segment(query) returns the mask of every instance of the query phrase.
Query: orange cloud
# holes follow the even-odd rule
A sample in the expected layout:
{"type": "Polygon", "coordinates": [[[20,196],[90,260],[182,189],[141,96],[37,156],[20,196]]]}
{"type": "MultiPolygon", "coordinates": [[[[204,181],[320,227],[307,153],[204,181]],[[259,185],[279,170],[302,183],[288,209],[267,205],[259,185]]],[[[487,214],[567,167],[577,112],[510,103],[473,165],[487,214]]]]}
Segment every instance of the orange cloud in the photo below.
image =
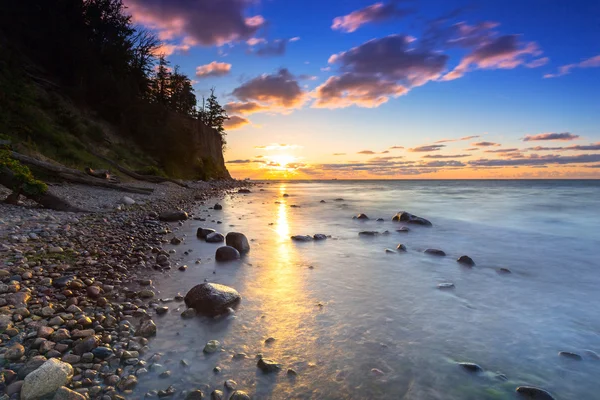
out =
{"type": "Polygon", "coordinates": [[[211,63],[197,67],[195,75],[197,78],[216,77],[224,76],[229,74],[231,70],[232,65],[228,63],[219,62],[213,61],[211,63]]]}
{"type": "Polygon", "coordinates": [[[234,116],[230,116],[228,120],[224,122],[224,125],[225,129],[229,130],[233,130],[241,128],[246,125],[250,124],[250,121],[244,117],[233,115],[234,116]]]}
{"type": "Polygon", "coordinates": [[[523,138],[523,141],[548,141],[552,140],[563,141],[569,141],[574,140],[579,138],[579,135],[575,135],[571,133],[567,132],[561,133],[545,133],[534,135],[528,135],[523,138]]]}

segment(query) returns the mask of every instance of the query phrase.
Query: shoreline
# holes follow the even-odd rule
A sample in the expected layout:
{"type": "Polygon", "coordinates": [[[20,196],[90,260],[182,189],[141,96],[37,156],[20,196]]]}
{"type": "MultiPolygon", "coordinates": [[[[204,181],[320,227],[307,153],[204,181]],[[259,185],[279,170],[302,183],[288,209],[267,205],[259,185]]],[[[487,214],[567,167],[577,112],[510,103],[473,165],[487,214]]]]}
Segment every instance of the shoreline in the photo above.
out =
{"type": "Polygon", "coordinates": [[[113,209],[105,212],[70,213],[20,206],[0,205],[0,235],[3,243],[0,247],[0,357],[4,367],[0,379],[4,398],[32,398],[32,390],[60,390],[57,394],[73,399],[86,397],[112,399],[131,393],[138,379],[132,374],[134,365],[139,365],[149,339],[156,333],[156,327],[147,312],[155,295],[150,286],[156,268],[156,257],[170,254],[161,248],[166,234],[171,233],[168,222],[158,221],[158,213],[179,210],[190,212],[197,203],[220,196],[235,188],[249,186],[248,182],[237,181],[193,182],[190,189],[176,188],[171,184],[155,184],[155,194],[148,196],[132,196],[118,192],[94,189],[75,185],[53,188],[80,202],[87,197],[91,209],[113,209]],[[55,388],[42,389],[47,366],[63,371],[63,379],[52,379],[55,388]],[[135,198],[135,205],[114,204],[115,199],[122,203],[125,196],[135,198]],[[20,393],[29,374],[26,390],[20,393]],[[61,360],[60,364],[47,361],[51,359],[61,360]]]}

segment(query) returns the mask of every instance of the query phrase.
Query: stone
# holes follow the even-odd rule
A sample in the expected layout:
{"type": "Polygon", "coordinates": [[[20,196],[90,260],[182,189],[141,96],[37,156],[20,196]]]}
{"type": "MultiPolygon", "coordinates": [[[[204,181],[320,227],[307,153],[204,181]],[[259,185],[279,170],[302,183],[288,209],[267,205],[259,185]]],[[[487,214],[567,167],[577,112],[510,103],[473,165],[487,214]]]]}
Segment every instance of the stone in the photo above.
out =
{"type": "Polygon", "coordinates": [[[427,249],[423,252],[430,255],[441,256],[446,256],[446,254],[444,251],[437,249],[427,249]]]}
{"type": "Polygon", "coordinates": [[[94,299],[100,296],[101,292],[101,288],[97,286],[90,286],[86,288],[86,292],[89,297],[94,299]]]}
{"type": "Polygon", "coordinates": [[[241,253],[245,253],[249,251],[250,247],[249,242],[247,238],[243,233],[235,232],[229,232],[226,236],[226,245],[234,248],[241,253]]]}
{"type": "Polygon", "coordinates": [[[120,201],[123,204],[127,205],[131,205],[135,204],[135,200],[127,196],[123,196],[120,201]]]}
{"type": "Polygon", "coordinates": [[[156,335],[157,329],[157,328],[154,322],[150,319],[144,321],[142,321],[136,332],[135,331],[136,336],[141,336],[147,338],[156,335]]]}
{"type": "Polygon", "coordinates": [[[401,211],[396,214],[392,219],[392,221],[403,222],[425,226],[432,226],[432,223],[426,219],[416,216],[404,211],[401,211]]]}
{"type": "Polygon", "coordinates": [[[215,232],[215,230],[214,229],[206,228],[199,227],[197,230],[197,237],[200,239],[206,239],[206,237],[210,234],[215,232]]]}
{"type": "Polygon", "coordinates": [[[360,233],[359,231],[359,236],[375,236],[379,235],[379,232],[375,231],[361,231],[360,233]]]}
{"type": "Polygon", "coordinates": [[[94,349],[91,351],[95,358],[102,359],[100,360],[105,359],[113,355],[113,350],[107,347],[98,347],[94,349]]]}
{"type": "Polygon", "coordinates": [[[240,259],[240,254],[236,248],[229,246],[222,246],[216,250],[215,259],[218,262],[224,262],[238,260],[240,259]]]}
{"type": "Polygon", "coordinates": [[[438,290],[439,289],[454,289],[455,287],[456,286],[452,283],[441,283],[437,285],[438,290]]]}
{"type": "Polygon", "coordinates": [[[365,214],[362,213],[358,214],[358,215],[354,217],[354,219],[363,220],[369,220],[369,217],[365,214]]]}
{"type": "Polygon", "coordinates": [[[49,253],[54,254],[63,253],[64,251],[65,250],[60,247],[56,246],[54,247],[50,247],[48,250],[49,253]]]}
{"type": "Polygon", "coordinates": [[[230,400],[251,400],[251,398],[246,392],[239,390],[237,390],[233,392],[229,399],[230,400]]]}
{"type": "Polygon", "coordinates": [[[203,394],[201,390],[195,390],[191,391],[186,395],[185,400],[202,400],[203,398],[203,394]]]}
{"type": "Polygon", "coordinates": [[[224,382],[224,386],[226,389],[231,391],[236,389],[238,383],[233,380],[229,379],[224,382]]]}
{"type": "Polygon", "coordinates": [[[237,193],[246,194],[250,193],[252,192],[248,189],[246,188],[243,188],[239,189],[237,193]]]}
{"type": "Polygon", "coordinates": [[[81,358],[82,357],[74,354],[67,354],[62,357],[62,361],[71,364],[75,364],[80,362],[81,358]]]}
{"type": "Polygon", "coordinates": [[[219,342],[216,340],[209,340],[211,341],[207,342],[203,350],[203,352],[207,353],[209,354],[214,353],[219,350],[220,346],[220,342],[219,342]]]}
{"type": "Polygon", "coordinates": [[[49,338],[50,336],[54,331],[54,329],[50,327],[46,326],[43,326],[38,329],[37,336],[43,338],[49,338]]]}
{"type": "Polygon", "coordinates": [[[213,210],[222,210],[222,208],[223,208],[221,204],[217,203],[216,203],[213,208],[215,209],[213,210]]]}
{"type": "Polygon", "coordinates": [[[540,400],[555,400],[553,396],[548,392],[540,388],[527,386],[520,386],[516,388],[516,392],[520,395],[527,398],[531,399],[540,400]]]}
{"type": "Polygon", "coordinates": [[[320,233],[313,235],[313,239],[316,241],[326,240],[327,238],[328,237],[324,234],[318,234],[320,233]]]}
{"type": "Polygon", "coordinates": [[[25,377],[24,383],[21,392],[21,400],[37,400],[54,393],[60,388],[68,384],[73,376],[73,368],[71,365],[53,358],[47,361],[37,369],[25,377]]]}
{"type": "Polygon", "coordinates": [[[73,348],[73,353],[77,355],[82,355],[85,353],[91,352],[94,348],[98,347],[99,343],[99,339],[95,336],[91,336],[84,339],[73,348]]]}
{"type": "Polygon", "coordinates": [[[407,250],[406,246],[403,244],[398,244],[397,249],[399,251],[406,252],[407,250]]]}
{"type": "Polygon", "coordinates": [[[240,294],[233,288],[223,285],[206,282],[195,286],[187,293],[184,299],[187,306],[194,309],[199,312],[211,315],[217,315],[225,312],[228,308],[233,306],[241,300],[240,294]]]}
{"type": "Polygon", "coordinates": [[[457,260],[458,263],[471,267],[475,265],[475,263],[472,259],[471,257],[464,255],[462,256],[460,256],[457,260]]]}
{"type": "Polygon", "coordinates": [[[205,239],[207,243],[218,243],[223,242],[225,238],[224,237],[221,233],[217,232],[213,232],[209,234],[208,234],[205,239]]]}
{"type": "Polygon", "coordinates": [[[474,363],[466,362],[461,362],[457,364],[467,371],[475,373],[478,373],[483,372],[483,368],[478,365],[474,363]]]}
{"type": "Polygon", "coordinates": [[[54,315],[55,311],[51,306],[46,306],[48,307],[43,307],[41,311],[42,316],[47,317],[54,315]]]}
{"type": "Polygon", "coordinates": [[[58,389],[55,394],[53,398],[53,400],[86,400],[85,396],[68,388],[63,386],[58,389]]]}
{"type": "Polygon", "coordinates": [[[220,390],[217,389],[212,392],[210,397],[211,399],[212,400],[223,400],[224,398],[224,393],[220,390]]]}
{"type": "Polygon", "coordinates": [[[185,319],[187,319],[195,317],[197,315],[196,310],[192,308],[188,308],[181,313],[181,317],[185,319]]]}
{"type": "Polygon", "coordinates": [[[142,298],[146,299],[148,298],[152,298],[155,296],[155,292],[149,289],[144,289],[139,292],[139,296],[142,298]]]}
{"type": "Polygon", "coordinates": [[[27,292],[19,292],[15,293],[11,293],[7,295],[6,296],[6,300],[8,305],[12,305],[16,308],[25,307],[31,298],[31,295],[27,292]]]}
{"type": "Polygon", "coordinates": [[[187,220],[189,215],[185,212],[180,210],[175,210],[173,211],[167,211],[160,214],[159,215],[159,220],[167,222],[174,222],[178,221],[187,220]]]}
{"type": "Polygon", "coordinates": [[[558,354],[559,356],[573,360],[580,361],[583,359],[582,356],[576,353],[571,352],[567,351],[560,351],[558,354]]]}
{"type": "Polygon", "coordinates": [[[178,245],[182,243],[182,240],[180,238],[174,237],[173,237],[170,242],[173,245],[178,245]]]}
{"type": "Polygon", "coordinates": [[[498,273],[503,274],[510,274],[512,273],[510,269],[506,268],[500,268],[498,271],[498,273]]]}
{"type": "Polygon", "coordinates": [[[260,358],[257,363],[257,367],[263,371],[264,373],[268,373],[277,372],[281,369],[280,365],[273,361],[268,359],[260,358]]]}
{"type": "Polygon", "coordinates": [[[161,307],[156,307],[156,309],[155,310],[158,315],[163,315],[167,313],[169,309],[168,306],[159,306],[161,307]]]}
{"type": "Polygon", "coordinates": [[[295,236],[291,236],[291,238],[293,241],[297,241],[304,242],[312,241],[313,239],[311,236],[307,235],[293,235],[295,236]]]}
{"type": "Polygon", "coordinates": [[[12,383],[6,387],[6,395],[11,396],[21,392],[24,381],[20,380],[22,381],[16,381],[12,383]]]}
{"type": "Polygon", "coordinates": [[[405,227],[404,226],[396,230],[396,232],[403,233],[407,233],[411,230],[409,229],[411,228],[405,227]]]}

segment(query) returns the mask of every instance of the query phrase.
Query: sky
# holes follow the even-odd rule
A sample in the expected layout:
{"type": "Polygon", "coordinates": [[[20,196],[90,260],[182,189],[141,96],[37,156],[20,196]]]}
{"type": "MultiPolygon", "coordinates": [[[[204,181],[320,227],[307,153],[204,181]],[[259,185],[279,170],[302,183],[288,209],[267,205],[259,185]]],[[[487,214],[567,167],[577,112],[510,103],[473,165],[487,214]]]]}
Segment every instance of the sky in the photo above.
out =
{"type": "Polygon", "coordinates": [[[164,43],[160,50],[173,65],[192,78],[199,100],[213,89],[228,112],[226,164],[233,177],[240,179],[357,179],[600,178],[600,1],[592,0],[447,1],[443,0],[123,0],[135,24],[155,32],[164,43]]]}

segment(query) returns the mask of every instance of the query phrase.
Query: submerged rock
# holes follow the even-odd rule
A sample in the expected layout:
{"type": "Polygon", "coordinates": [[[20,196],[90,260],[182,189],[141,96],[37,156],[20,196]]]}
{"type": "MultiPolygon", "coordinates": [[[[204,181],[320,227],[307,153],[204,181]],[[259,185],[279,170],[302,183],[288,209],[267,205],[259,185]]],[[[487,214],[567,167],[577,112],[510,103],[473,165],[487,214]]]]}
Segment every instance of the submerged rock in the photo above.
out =
{"type": "Polygon", "coordinates": [[[237,193],[246,194],[251,193],[250,189],[244,188],[240,188],[242,189],[239,189],[237,193]]]}
{"type": "Polygon", "coordinates": [[[553,396],[547,391],[540,388],[527,386],[520,386],[516,388],[516,392],[522,396],[528,398],[538,400],[555,400],[553,396]]]}
{"type": "Polygon", "coordinates": [[[358,233],[360,234],[358,235],[363,236],[375,236],[379,235],[379,232],[375,231],[362,231],[358,233]]]}
{"type": "Polygon", "coordinates": [[[224,241],[224,237],[221,233],[217,232],[213,232],[209,234],[208,234],[205,239],[207,243],[219,243],[224,241]]]}
{"type": "Polygon", "coordinates": [[[176,210],[172,211],[167,211],[160,214],[159,213],[159,218],[161,221],[170,222],[174,222],[188,219],[188,215],[186,212],[179,210],[176,210]]]}
{"type": "Polygon", "coordinates": [[[354,217],[354,219],[363,220],[369,220],[369,217],[365,214],[362,213],[358,214],[358,215],[354,217]]]}
{"type": "Polygon", "coordinates": [[[437,285],[438,290],[439,289],[454,289],[455,287],[456,286],[452,283],[441,283],[437,285]]]}
{"type": "Polygon", "coordinates": [[[444,251],[437,249],[426,249],[424,252],[424,253],[437,256],[446,256],[446,254],[444,251]]]}
{"type": "Polygon", "coordinates": [[[457,259],[457,262],[466,266],[467,266],[471,267],[475,265],[475,263],[472,259],[471,257],[464,255],[457,259]]]}
{"type": "Polygon", "coordinates": [[[407,250],[406,246],[403,244],[398,244],[397,249],[397,250],[402,252],[406,252],[407,250]]]}
{"type": "Polygon", "coordinates": [[[56,392],[60,388],[68,384],[73,376],[73,367],[69,364],[65,363],[53,358],[47,361],[37,369],[25,377],[21,393],[21,400],[37,400],[52,394],[56,392]]]}
{"type": "Polygon", "coordinates": [[[403,233],[407,233],[411,230],[409,229],[411,228],[405,227],[404,226],[396,230],[396,232],[403,233]]]}
{"type": "Polygon", "coordinates": [[[291,236],[291,238],[293,241],[297,241],[304,242],[312,241],[313,239],[311,236],[307,235],[293,235],[295,236],[291,236]]]}
{"type": "Polygon", "coordinates": [[[215,232],[215,230],[214,229],[206,228],[199,227],[197,230],[197,237],[200,239],[206,239],[206,237],[210,234],[215,232]]]}
{"type": "Polygon", "coordinates": [[[220,390],[216,389],[211,393],[210,398],[212,400],[223,400],[224,398],[224,393],[220,390]]]}
{"type": "Polygon", "coordinates": [[[478,365],[478,364],[467,362],[461,362],[457,364],[464,369],[470,372],[477,373],[483,372],[483,368],[478,365]]]}
{"type": "Polygon", "coordinates": [[[135,332],[136,336],[141,336],[147,338],[156,335],[157,329],[157,328],[154,322],[150,319],[143,321],[135,332]]]}
{"type": "Polygon", "coordinates": [[[236,248],[229,246],[222,246],[216,250],[215,259],[218,262],[224,262],[238,260],[240,259],[240,254],[236,248]]]}
{"type": "Polygon", "coordinates": [[[193,287],[186,295],[184,299],[187,306],[194,309],[198,312],[211,315],[217,315],[226,312],[228,308],[238,303],[241,299],[240,294],[233,288],[223,285],[211,283],[203,283],[193,287]]]}
{"type": "Polygon", "coordinates": [[[313,239],[317,241],[324,240],[328,239],[326,238],[328,237],[324,234],[315,234],[314,236],[313,234],[313,239]]]}
{"type": "Polygon", "coordinates": [[[249,242],[247,238],[243,233],[235,232],[229,232],[226,236],[226,242],[227,246],[231,246],[241,253],[249,252],[250,248],[249,242]]]}
{"type": "Polygon", "coordinates": [[[229,399],[230,400],[251,400],[251,398],[246,392],[239,390],[235,390],[237,391],[234,391],[229,399]]]}
{"type": "Polygon", "coordinates": [[[203,352],[207,353],[209,354],[214,353],[219,350],[220,346],[220,342],[216,340],[212,340],[208,342],[207,342],[203,350],[203,352]]]}
{"type": "Polygon", "coordinates": [[[393,221],[404,222],[412,224],[416,224],[426,226],[432,226],[432,223],[426,219],[421,217],[416,216],[404,211],[397,213],[392,219],[393,221]]]}
{"type": "Polygon", "coordinates": [[[275,362],[271,360],[262,358],[260,358],[257,363],[257,367],[266,373],[278,372],[281,368],[281,366],[275,362]]]}
{"type": "Polygon", "coordinates": [[[498,271],[498,273],[505,274],[510,274],[513,272],[510,269],[506,268],[500,268],[498,271]]]}
{"type": "Polygon", "coordinates": [[[583,359],[582,356],[576,353],[565,351],[560,351],[558,354],[559,356],[567,358],[574,360],[580,361],[583,359]]]}

